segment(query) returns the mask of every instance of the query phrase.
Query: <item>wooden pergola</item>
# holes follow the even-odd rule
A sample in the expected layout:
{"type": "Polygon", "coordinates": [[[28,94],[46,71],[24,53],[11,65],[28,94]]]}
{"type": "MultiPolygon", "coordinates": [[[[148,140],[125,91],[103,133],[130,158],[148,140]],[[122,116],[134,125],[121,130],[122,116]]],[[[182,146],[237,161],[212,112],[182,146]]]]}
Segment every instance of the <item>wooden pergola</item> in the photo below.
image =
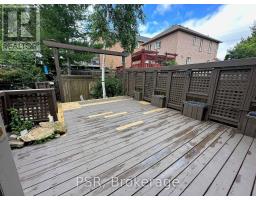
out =
{"type": "Polygon", "coordinates": [[[125,52],[120,52],[107,50],[92,48],[85,47],[77,45],[67,44],[58,42],[51,40],[44,40],[43,43],[50,48],[54,49],[53,50],[54,59],[57,77],[58,85],[59,85],[60,95],[61,101],[64,101],[64,97],[62,87],[61,73],[59,61],[59,49],[64,49],[71,50],[79,52],[88,52],[98,54],[102,54],[116,56],[121,56],[122,58],[122,64],[124,68],[125,66],[125,57],[127,57],[129,55],[125,52]]]}

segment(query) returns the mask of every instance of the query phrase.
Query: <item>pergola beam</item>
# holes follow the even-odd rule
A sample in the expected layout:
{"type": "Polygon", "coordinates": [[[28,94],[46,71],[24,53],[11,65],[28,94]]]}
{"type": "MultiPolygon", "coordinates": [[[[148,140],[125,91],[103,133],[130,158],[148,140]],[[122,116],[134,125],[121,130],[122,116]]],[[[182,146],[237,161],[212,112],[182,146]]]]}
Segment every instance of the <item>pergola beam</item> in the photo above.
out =
{"type": "Polygon", "coordinates": [[[118,56],[127,57],[128,55],[128,54],[124,52],[120,52],[107,50],[98,49],[94,48],[90,48],[76,45],[62,43],[49,40],[44,40],[43,43],[47,46],[51,48],[63,49],[67,49],[82,52],[89,52],[99,54],[103,54],[107,55],[118,56]]]}

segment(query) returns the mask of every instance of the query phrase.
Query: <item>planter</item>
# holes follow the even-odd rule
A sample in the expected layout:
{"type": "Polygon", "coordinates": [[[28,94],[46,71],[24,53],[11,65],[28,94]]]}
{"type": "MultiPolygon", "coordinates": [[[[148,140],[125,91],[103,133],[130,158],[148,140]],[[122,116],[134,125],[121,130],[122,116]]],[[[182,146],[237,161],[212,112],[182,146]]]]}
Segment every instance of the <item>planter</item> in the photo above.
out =
{"type": "Polygon", "coordinates": [[[188,116],[186,117],[190,117],[194,119],[199,120],[201,121],[205,119],[205,116],[207,108],[207,104],[199,102],[191,101],[186,101],[184,102],[183,111],[183,115],[188,116]]]}
{"type": "Polygon", "coordinates": [[[249,112],[246,116],[244,124],[242,128],[242,131],[245,135],[253,137],[256,137],[256,112],[249,112]]]}
{"type": "Polygon", "coordinates": [[[140,101],[142,100],[142,92],[138,91],[134,91],[134,99],[140,101]]]}
{"type": "Polygon", "coordinates": [[[165,107],[166,99],[166,97],[162,95],[152,95],[151,102],[152,105],[162,108],[165,107]]]}

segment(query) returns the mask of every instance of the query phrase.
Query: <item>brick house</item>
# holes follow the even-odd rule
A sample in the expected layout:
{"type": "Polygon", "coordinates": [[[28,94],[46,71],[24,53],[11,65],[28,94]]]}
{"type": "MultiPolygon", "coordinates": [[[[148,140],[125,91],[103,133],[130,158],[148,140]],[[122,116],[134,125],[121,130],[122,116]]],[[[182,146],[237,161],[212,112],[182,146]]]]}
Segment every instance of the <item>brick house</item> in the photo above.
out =
{"type": "MultiPolygon", "coordinates": [[[[137,37],[138,45],[134,52],[136,52],[142,49],[158,51],[160,55],[165,55],[166,53],[170,53],[177,54],[176,61],[178,65],[195,63],[212,62],[217,61],[217,57],[216,59],[219,44],[221,41],[187,28],[180,25],[174,25],[150,39],[146,37],[140,36],[137,37]]],[[[114,69],[122,64],[120,57],[110,56],[106,56],[106,67],[112,68],[114,69]]],[[[119,42],[112,47],[108,50],[119,51],[123,51],[123,50],[119,42]]],[[[131,67],[131,54],[126,59],[126,67],[131,67]]],[[[99,59],[102,63],[102,54],[99,59]]]]}
{"type": "Polygon", "coordinates": [[[177,54],[176,60],[177,64],[189,64],[196,63],[211,62],[216,61],[217,52],[220,41],[200,33],[180,25],[174,25],[152,38],[148,41],[143,44],[143,47],[148,50],[154,50],[158,51],[160,55],[167,53],[173,53],[177,54]]]}
{"type": "MultiPolygon", "coordinates": [[[[122,65],[122,58],[120,57],[115,56],[107,55],[105,59],[105,63],[106,67],[114,69],[117,67],[122,65]]],[[[150,38],[138,35],[137,38],[137,46],[134,51],[135,52],[136,52],[142,49],[143,47],[142,45],[150,39],[150,38]]],[[[109,50],[122,52],[123,50],[123,49],[120,44],[121,43],[116,43],[115,45],[110,48],[107,49],[109,50]]],[[[131,65],[131,55],[130,55],[125,59],[126,63],[125,66],[128,67],[132,66],[131,65]]],[[[100,62],[104,61],[103,60],[103,55],[100,55],[100,62]]]]}

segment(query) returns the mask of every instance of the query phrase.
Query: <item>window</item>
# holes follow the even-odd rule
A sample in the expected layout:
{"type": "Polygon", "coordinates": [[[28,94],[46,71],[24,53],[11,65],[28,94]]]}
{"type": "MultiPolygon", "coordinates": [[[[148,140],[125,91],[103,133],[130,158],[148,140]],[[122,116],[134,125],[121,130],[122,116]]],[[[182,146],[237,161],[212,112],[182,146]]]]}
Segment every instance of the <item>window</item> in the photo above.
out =
{"type": "Polygon", "coordinates": [[[203,40],[204,39],[200,39],[199,51],[202,52],[203,40]]]}
{"type": "Polygon", "coordinates": [[[152,44],[148,45],[148,50],[151,50],[151,45],[152,44]]]}
{"type": "Polygon", "coordinates": [[[195,35],[193,38],[193,46],[197,45],[196,44],[197,37],[195,35]]]}
{"type": "Polygon", "coordinates": [[[212,47],[212,42],[209,42],[208,53],[211,53],[212,47]]]}
{"type": "Polygon", "coordinates": [[[160,49],[161,47],[161,41],[157,41],[155,44],[155,49],[160,49]]]}
{"type": "Polygon", "coordinates": [[[191,62],[191,57],[187,57],[186,60],[186,64],[190,64],[191,62]]]}

